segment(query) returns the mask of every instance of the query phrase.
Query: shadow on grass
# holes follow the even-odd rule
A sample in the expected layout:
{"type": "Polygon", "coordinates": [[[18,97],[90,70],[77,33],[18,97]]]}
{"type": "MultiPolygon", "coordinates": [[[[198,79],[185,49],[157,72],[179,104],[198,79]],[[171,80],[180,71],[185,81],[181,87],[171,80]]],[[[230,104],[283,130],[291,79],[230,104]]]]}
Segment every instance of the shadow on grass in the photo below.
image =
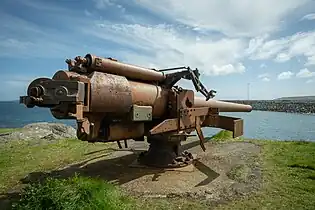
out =
{"type": "MultiPolygon", "coordinates": [[[[102,179],[120,185],[131,181],[147,175],[153,175],[152,181],[156,180],[164,171],[163,169],[153,168],[144,168],[130,167],[131,164],[136,160],[138,155],[145,150],[132,150],[133,153],[109,159],[105,159],[97,160],[98,159],[107,156],[107,154],[103,155],[81,162],[77,164],[74,164],[62,169],[49,172],[50,173],[40,172],[33,172],[29,174],[24,178],[20,180],[23,184],[29,184],[33,183],[42,182],[48,177],[57,178],[67,178],[72,177],[76,174],[83,176],[93,177],[102,179]],[[92,162],[90,161],[95,160],[92,162]]],[[[195,186],[196,187],[209,184],[220,175],[214,171],[207,166],[200,162],[197,159],[194,163],[195,167],[207,176],[207,178],[195,186]]],[[[19,199],[18,192],[13,194],[7,194],[3,196],[2,195],[3,199],[0,198],[0,206],[6,206],[10,205],[10,201],[14,200],[19,199]]],[[[186,150],[194,147],[199,146],[199,141],[195,141],[183,145],[181,150],[186,150]]],[[[117,150],[118,151],[125,151],[125,149],[117,150]]],[[[102,151],[96,151],[92,153],[97,153],[102,151]]]]}
{"type": "Polygon", "coordinates": [[[0,209],[3,210],[7,210],[11,209],[11,207],[12,201],[16,201],[20,199],[20,195],[19,192],[11,192],[4,194],[0,194],[0,209]]]}

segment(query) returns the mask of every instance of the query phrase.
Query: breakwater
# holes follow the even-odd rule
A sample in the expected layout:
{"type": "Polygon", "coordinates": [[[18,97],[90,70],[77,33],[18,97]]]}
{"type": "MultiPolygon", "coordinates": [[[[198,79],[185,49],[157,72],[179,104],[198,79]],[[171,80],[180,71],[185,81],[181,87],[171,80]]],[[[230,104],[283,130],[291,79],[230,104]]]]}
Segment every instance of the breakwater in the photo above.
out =
{"type": "Polygon", "coordinates": [[[297,100],[224,100],[224,101],[237,103],[251,105],[253,108],[253,110],[266,111],[282,112],[295,113],[307,113],[307,114],[311,113],[315,113],[315,100],[303,100],[305,101],[297,100]]]}

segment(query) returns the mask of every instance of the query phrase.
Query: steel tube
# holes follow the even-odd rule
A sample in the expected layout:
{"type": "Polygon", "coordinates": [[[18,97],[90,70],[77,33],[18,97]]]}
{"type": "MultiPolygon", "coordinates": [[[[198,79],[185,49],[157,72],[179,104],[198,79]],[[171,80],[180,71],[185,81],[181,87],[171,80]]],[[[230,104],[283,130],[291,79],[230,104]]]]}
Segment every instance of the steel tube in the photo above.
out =
{"type": "Polygon", "coordinates": [[[166,78],[163,72],[161,72],[146,68],[128,64],[122,63],[118,61],[113,60],[106,58],[104,58],[89,54],[85,55],[86,62],[85,66],[89,72],[96,71],[98,71],[106,73],[110,73],[118,75],[125,76],[128,78],[137,80],[148,81],[162,81],[166,78]]]}
{"type": "Polygon", "coordinates": [[[132,97],[132,103],[137,105],[144,106],[152,106],[152,116],[154,117],[158,117],[163,116],[167,107],[168,99],[168,94],[169,90],[167,89],[161,88],[160,86],[143,83],[131,81],[129,81],[132,97]]]}
{"type": "MultiPolygon", "coordinates": [[[[133,105],[146,106],[152,106],[153,116],[155,118],[163,116],[166,112],[169,98],[169,89],[165,89],[160,86],[146,83],[129,80],[126,77],[117,75],[104,73],[95,71],[88,76],[90,78],[91,86],[91,91],[90,95],[91,97],[90,112],[97,112],[119,114],[128,113],[133,105]]],[[[218,108],[220,112],[249,112],[253,109],[250,105],[246,105],[229,102],[218,101],[213,99],[207,101],[202,97],[195,97],[194,102],[194,107],[206,107],[218,108]]],[[[55,74],[53,78],[59,80],[68,80],[73,76],[78,76],[77,73],[65,71],[60,71],[55,74]]]]}
{"type": "Polygon", "coordinates": [[[90,111],[93,112],[112,113],[116,114],[127,113],[129,112],[132,106],[132,98],[130,86],[128,81],[125,77],[116,75],[103,73],[99,72],[93,72],[90,76],[89,74],[91,85],[91,90],[90,97],[91,95],[90,107],[90,111]]]}
{"type": "Polygon", "coordinates": [[[252,111],[252,107],[250,105],[246,105],[228,102],[225,102],[211,99],[207,101],[204,98],[200,97],[195,97],[194,102],[194,107],[202,107],[207,106],[213,108],[218,108],[220,112],[250,112],[252,111]]]}

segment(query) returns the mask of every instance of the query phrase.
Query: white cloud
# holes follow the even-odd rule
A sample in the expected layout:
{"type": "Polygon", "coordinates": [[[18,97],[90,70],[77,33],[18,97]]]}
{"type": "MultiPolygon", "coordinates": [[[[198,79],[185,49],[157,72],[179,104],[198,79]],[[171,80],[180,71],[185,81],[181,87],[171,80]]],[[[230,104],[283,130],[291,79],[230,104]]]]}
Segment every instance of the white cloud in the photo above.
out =
{"type": "Polygon", "coordinates": [[[296,74],[297,77],[302,78],[308,78],[313,77],[315,76],[315,72],[312,72],[310,71],[306,68],[302,69],[296,74]]]}
{"type": "Polygon", "coordinates": [[[92,16],[92,13],[86,9],[85,8],[84,13],[85,15],[89,17],[90,16],[92,16]]]}
{"type": "Polygon", "coordinates": [[[270,77],[270,74],[268,73],[265,73],[258,75],[258,78],[270,77]]]}
{"type": "Polygon", "coordinates": [[[258,1],[244,0],[233,1],[227,0],[199,0],[199,2],[187,0],[161,0],[157,1],[147,0],[133,0],[139,5],[159,14],[200,30],[212,30],[221,32],[228,36],[254,36],[275,31],[282,26],[282,21],[293,11],[312,1],[310,0],[279,0],[275,1],[271,0],[256,0],[258,1]]]}
{"type": "MultiPolygon", "coordinates": [[[[250,40],[249,45],[246,38],[226,38],[211,34],[197,36],[191,33],[190,29],[163,24],[155,25],[127,23],[119,23],[108,20],[104,21],[90,20],[94,17],[90,10],[82,10],[80,14],[86,14],[79,17],[71,13],[72,18],[68,21],[64,15],[63,19],[72,23],[72,33],[49,31],[45,33],[36,26],[21,21],[13,24],[14,20],[3,19],[3,23],[8,22],[7,27],[14,27],[19,29],[24,27],[23,31],[34,30],[30,39],[22,39],[7,37],[0,37],[0,47],[4,50],[0,51],[0,56],[14,55],[40,57],[63,57],[88,51],[95,53],[101,52],[115,54],[111,49],[98,47],[102,45],[93,45],[82,47],[77,44],[85,41],[88,36],[97,43],[112,42],[125,47],[116,52],[126,62],[145,66],[159,68],[187,65],[193,68],[199,68],[202,73],[209,75],[224,75],[245,72],[246,68],[243,63],[247,56],[258,59],[268,58],[273,54],[280,63],[293,57],[290,53],[282,52],[289,43],[288,39],[268,40],[269,36],[265,32],[271,32],[280,25],[280,20],[294,10],[308,1],[281,0],[269,7],[271,0],[263,1],[250,1],[242,0],[236,3],[225,1],[203,1],[197,5],[185,0],[179,4],[176,0],[163,0],[154,3],[146,0],[138,0],[137,3],[149,9],[157,8],[157,12],[166,12],[171,9],[175,11],[169,17],[199,29],[199,31],[211,29],[227,34],[244,36],[243,35],[265,34],[250,40]],[[259,19],[254,17],[268,10],[268,15],[262,15],[259,19]],[[201,4],[211,5],[210,9],[201,4]],[[101,38],[101,42],[94,38],[101,38]],[[72,36],[75,31],[76,36],[72,36]]],[[[119,8],[124,8],[113,0],[94,0],[95,6],[99,9],[115,6],[119,8]]],[[[50,9],[40,3],[37,8],[50,9]]],[[[307,55],[311,61],[313,55],[311,50],[307,55]]],[[[265,68],[266,64],[261,64],[261,68],[265,68]]],[[[57,11],[58,7],[54,7],[53,12],[57,11]]],[[[299,47],[295,47],[298,52],[299,47]]]]}
{"type": "Polygon", "coordinates": [[[310,79],[306,81],[307,84],[315,82],[311,79],[310,79]]]}
{"type": "Polygon", "coordinates": [[[95,7],[98,9],[102,9],[106,8],[113,7],[113,6],[119,9],[120,10],[122,11],[120,12],[125,12],[126,9],[120,4],[117,3],[116,0],[93,0],[95,4],[95,7]]]}
{"type": "Polygon", "coordinates": [[[279,79],[277,80],[284,80],[289,79],[293,76],[291,75],[295,75],[290,71],[285,71],[287,72],[283,72],[279,74],[277,78],[279,79]]]}
{"type": "Polygon", "coordinates": [[[312,13],[308,14],[302,17],[301,20],[315,20],[315,13],[312,13]]]}
{"type": "Polygon", "coordinates": [[[275,59],[275,61],[279,62],[282,63],[280,62],[285,62],[289,60],[290,60],[290,58],[289,54],[283,53],[279,53],[275,59]]]}
{"type": "Polygon", "coordinates": [[[270,80],[270,74],[268,73],[265,73],[258,75],[258,78],[265,82],[269,82],[270,80]]]}
{"type": "Polygon", "coordinates": [[[267,67],[266,64],[262,63],[261,65],[260,63],[260,68],[266,68],[267,67]]]}
{"type": "Polygon", "coordinates": [[[114,0],[92,0],[94,1],[96,6],[98,9],[102,9],[107,7],[110,6],[115,5],[114,0]]]}
{"type": "Polygon", "coordinates": [[[224,38],[213,40],[212,37],[201,37],[197,39],[193,36],[181,32],[180,29],[173,26],[161,24],[156,26],[151,26],[136,24],[115,24],[105,21],[101,23],[99,23],[91,30],[82,30],[83,33],[97,37],[107,41],[112,41],[121,44],[138,51],[144,51],[141,53],[137,53],[125,50],[120,55],[124,57],[126,61],[150,67],[161,68],[177,66],[188,65],[192,68],[198,68],[203,73],[210,75],[223,75],[235,73],[241,73],[245,72],[245,66],[241,63],[242,53],[247,43],[239,39],[230,39],[224,38]]]}
{"type": "Polygon", "coordinates": [[[27,88],[31,81],[32,81],[36,78],[43,77],[50,78],[52,77],[38,75],[18,74],[1,74],[1,77],[2,81],[0,84],[0,95],[2,99],[7,100],[18,100],[19,96],[26,95],[27,88]]]}
{"type": "Polygon", "coordinates": [[[267,82],[271,81],[270,80],[270,79],[266,77],[262,79],[262,81],[267,82]]]}
{"type": "Polygon", "coordinates": [[[61,22],[65,25],[71,24],[71,32],[64,31],[60,32],[58,29],[42,28],[29,22],[16,17],[5,14],[0,14],[0,23],[5,31],[4,35],[0,34],[0,56],[5,57],[65,58],[88,52],[103,55],[107,53],[113,56],[118,55],[126,62],[156,68],[161,68],[186,65],[195,68],[199,68],[201,73],[212,75],[225,75],[235,73],[241,73],[245,72],[246,68],[242,62],[243,57],[243,52],[246,47],[246,41],[238,38],[219,38],[211,36],[205,36],[197,37],[191,34],[189,29],[163,24],[155,25],[126,23],[122,24],[108,20],[104,21],[94,19],[90,11],[82,10],[79,17],[77,13],[71,13],[72,17],[68,19],[66,14],[57,14],[55,20],[61,22]],[[103,48],[104,43],[113,43],[124,48],[103,48]],[[89,40],[93,40],[93,44],[89,45],[89,40]],[[16,38],[13,34],[19,34],[16,38]],[[79,43],[86,43],[85,46],[79,43]]]}
{"type": "Polygon", "coordinates": [[[257,37],[252,39],[248,48],[247,52],[252,60],[258,60],[273,59],[277,62],[284,62],[289,61],[292,57],[305,56],[307,60],[305,64],[306,66],[315,65],[315,31],[311,31],[309,32],[299,32],[291,36],[287,36],[282,38],[271,40],[267,40],[268,36],[257,37]]]}

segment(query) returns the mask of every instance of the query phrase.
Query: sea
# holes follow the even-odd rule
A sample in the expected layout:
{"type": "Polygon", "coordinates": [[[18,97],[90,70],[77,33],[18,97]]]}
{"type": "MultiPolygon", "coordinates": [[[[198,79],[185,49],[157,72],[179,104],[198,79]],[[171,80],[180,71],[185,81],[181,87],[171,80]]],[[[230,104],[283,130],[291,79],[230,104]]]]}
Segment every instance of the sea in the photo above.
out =
{"type": "MultiPolygon", "coordinates": [[[[253,111],[249,113],[221,113],[221,115],[244,118],[244,137],[254,139],[264,139],[284,141],[286,140],[307,141],[315,141],[315,114],[302,114],[278,112],[258,111],[253,111]]],[[[71,126],[76,127],[76,124],[74,120],[58,120],[53,117],[48,109],[42,108],[34,108],[28,109],[23,104],[19,104],[16,100],[11,102],[0,102],[0,128],[14,128],[21,127],[27,124],[37,122],[55,122],[64,123],[71,126]]],[[[204,136],[212,136],[221,130],[217,128],[203,128],[204,136]]]]}

